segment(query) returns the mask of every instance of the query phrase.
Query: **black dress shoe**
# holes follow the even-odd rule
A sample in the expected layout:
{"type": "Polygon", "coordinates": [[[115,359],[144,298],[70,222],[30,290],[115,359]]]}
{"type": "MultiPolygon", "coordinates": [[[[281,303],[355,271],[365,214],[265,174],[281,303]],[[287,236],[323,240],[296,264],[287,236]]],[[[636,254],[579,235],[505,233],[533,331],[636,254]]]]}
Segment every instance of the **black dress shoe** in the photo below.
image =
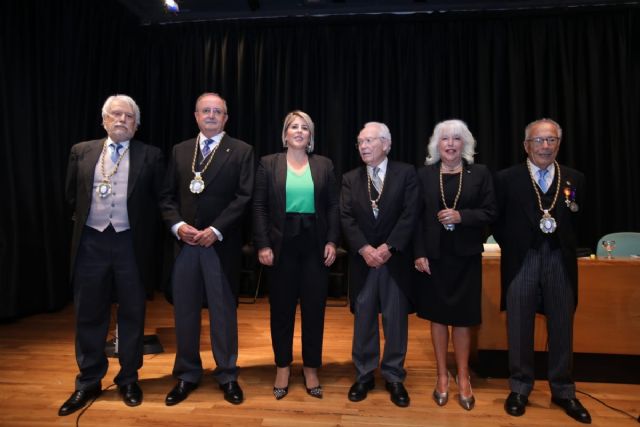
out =
{"type": "Polygon", "coordinates": [[[220,384],[220,388],[224,393],[224,399],[229,402],[233,404],[239,404],[243,402],[243,393],[237,381],[231,381],[225,384],[220,384]]]}
{"type": "Polygon", "coordinates": [[[366,399],[368,392],[375,387],[375,383],[373,379],[366,382],[355,382],[351,387],[348,394],[348,399],[353,402],[357,402],[366,399]]]}
{"type": "Polygon", "coordinates": [[[143,399],[143,393],[137,382],[135,382],[122,386],[118,386],[119,393],[121,394],[123,402],[128,406],[132,407],[137,406],[141,404],[143,399]]]}
{"type": "Polygon", "coordinates": [[[407,391],[404,386],[402,382],[386,382],[385,387],[390,394],[391,400],[394,404],[400,407],[409,407],[410,399],[407,391]]]}
{"type": "Polygon", "coordinates": [[[177,384],[173,388],[167,395],[164,403],[168,406],[172,406],[177,404],[181,402],[187,398],[190,393],[198,387],[198,384],[182,380],[179,380],[177,384]]]}
{"type": "Polygon", "coordinates": [[[67,400],[63,404],[59,409],[58,414],[60,416],[65,416],[73,413],[78,410],[82,408],[92,400],[96,398],[101,394],[101,389],[99,385],[98,387],[90,389],[84,390],[75,390],[67,400]]]}
{"type": "Polygon", "coordinates": [[[571,398],[567,399],[552,397],[552,402],[557,405],[563,408],[568,415],[578,421],[582,423],[589,424],[591,423],[591,418],[589,413],[580,402],[577,398],[571,398]]]}
{"type": "Polygon", "coordinates": [[[528,402],[528,397],[524,395],[515,392],[511,392],[505,401],[504,408],[507,414],[514,416],[522,416],[525,412],[525,407],[528,402]]]}

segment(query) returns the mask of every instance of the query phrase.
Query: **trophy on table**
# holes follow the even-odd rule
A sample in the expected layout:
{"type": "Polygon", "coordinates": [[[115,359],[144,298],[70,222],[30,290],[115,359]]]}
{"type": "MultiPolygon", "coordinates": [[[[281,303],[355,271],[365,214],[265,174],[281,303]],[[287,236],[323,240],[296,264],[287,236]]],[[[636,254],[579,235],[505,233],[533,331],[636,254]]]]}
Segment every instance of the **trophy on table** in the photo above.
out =
{"type": "Polygon", "coordinates": [[[603,240],[601,243],[604,249],[606,250],[607,254],[607,259],[612,259],[612,253],[615,248],[616,244],[615,240],[603,240]]]}

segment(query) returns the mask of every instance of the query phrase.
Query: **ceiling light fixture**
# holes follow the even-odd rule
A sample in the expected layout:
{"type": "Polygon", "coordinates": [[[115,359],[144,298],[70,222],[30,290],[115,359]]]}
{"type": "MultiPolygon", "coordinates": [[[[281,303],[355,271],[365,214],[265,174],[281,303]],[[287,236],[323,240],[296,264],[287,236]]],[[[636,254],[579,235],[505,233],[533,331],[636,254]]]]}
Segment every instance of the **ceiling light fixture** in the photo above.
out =
{"type": "Polygon", "coordinates": [[[178,13],[180,11],[179,8],[179,7],[175,0],[164,0],[164,2],[166,9],[170,12],[178,13]]]}

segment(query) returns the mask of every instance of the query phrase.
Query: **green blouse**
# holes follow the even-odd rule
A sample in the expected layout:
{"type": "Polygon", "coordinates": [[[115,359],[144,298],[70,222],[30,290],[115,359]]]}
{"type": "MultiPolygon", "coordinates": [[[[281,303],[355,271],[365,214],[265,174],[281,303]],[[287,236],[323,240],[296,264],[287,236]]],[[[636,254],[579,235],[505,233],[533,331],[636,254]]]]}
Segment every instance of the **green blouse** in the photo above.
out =
{"type": "Polygon", "coordinates": [[[299,175],[294,172],[291,168],[287,167],[286,188],[286,213],[315,213],[314,192],[314,184],[308,163],[303,172],[299,175]]]}

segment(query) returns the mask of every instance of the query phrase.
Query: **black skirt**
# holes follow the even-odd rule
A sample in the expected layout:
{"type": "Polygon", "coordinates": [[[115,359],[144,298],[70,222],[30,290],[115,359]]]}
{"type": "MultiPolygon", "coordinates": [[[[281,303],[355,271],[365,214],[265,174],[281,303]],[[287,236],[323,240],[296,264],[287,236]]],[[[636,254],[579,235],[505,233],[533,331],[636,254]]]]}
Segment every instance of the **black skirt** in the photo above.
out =
{"type": "Polygon", "coordinates": [[[451,237],[448,232],[442,232],[442,238],[441,255],[440,259],[429,260],[431,275],[421,274],[415,290],[415,297],[417,316],[438,323],[455,326],[473,326],[481,324],[481,295],[482,273],[482,259],[481,254],[469,256],[457,256],[452,254],[446,241],[451,237]]]}

